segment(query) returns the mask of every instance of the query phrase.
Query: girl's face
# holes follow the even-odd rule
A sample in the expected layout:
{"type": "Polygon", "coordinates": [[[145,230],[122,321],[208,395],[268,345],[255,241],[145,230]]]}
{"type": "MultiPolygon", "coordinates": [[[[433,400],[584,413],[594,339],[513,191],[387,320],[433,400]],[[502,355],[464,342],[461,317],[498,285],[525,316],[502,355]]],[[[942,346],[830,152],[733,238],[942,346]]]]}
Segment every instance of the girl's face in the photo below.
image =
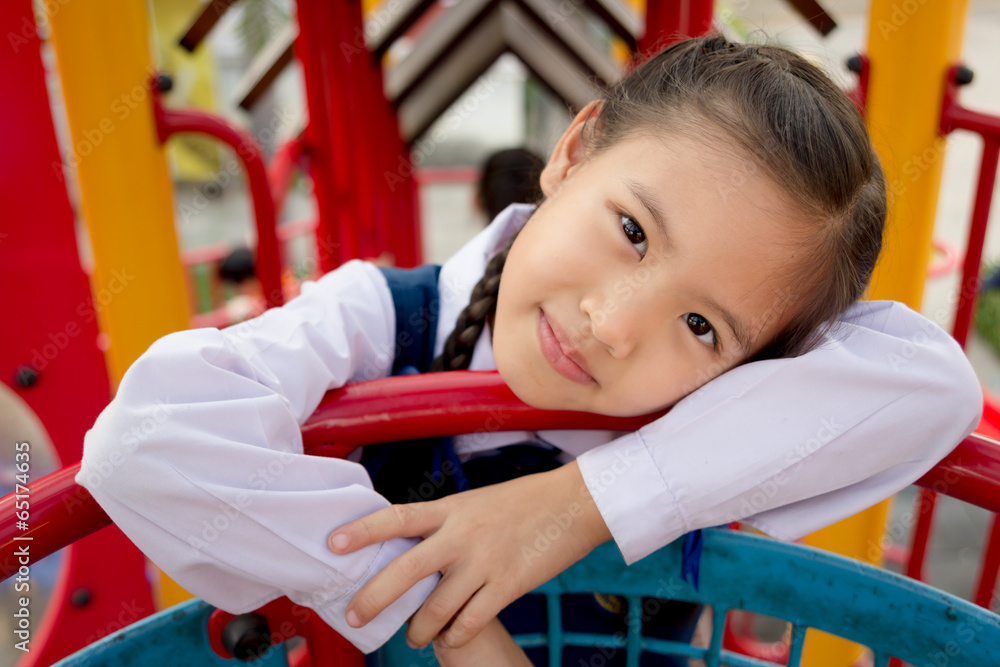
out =
{"type": "Polygon", "coordinates": [[[786,276],[799,259],[792,234],[796,212],[776,185],[717,144],[677,135],[656,138],[641,134],[586,160],[579,133],[590,107],[583,109],[560,140],[541,178],[546,198],[516,239],[503,270],[494,330],[494,355],[502,377],[522,401],[540,408],[579,410],[618,416],[640,415],[664,408],[764,348],[781,326],[796,295],[786,276]]]}

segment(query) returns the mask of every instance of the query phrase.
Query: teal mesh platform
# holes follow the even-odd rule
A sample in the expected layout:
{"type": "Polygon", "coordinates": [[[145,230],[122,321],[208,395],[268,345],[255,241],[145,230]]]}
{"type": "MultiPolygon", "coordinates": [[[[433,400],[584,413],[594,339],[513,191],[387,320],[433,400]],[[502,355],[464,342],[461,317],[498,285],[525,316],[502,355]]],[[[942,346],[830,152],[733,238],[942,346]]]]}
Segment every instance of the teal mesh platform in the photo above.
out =
{"type": "MultiPolygon", "coordinates": [[[[681,542],[670,545],[627,569],[614,545],[610,542],[537,590],[549,597],[547,634],[517,636],[522,647],[548,645],[550,665],[560,665],[562,647],[577,645],[599,646],[613,653],[625,649],[629,665],[638,666],[641,652],[705,659],[708,666],[756,667],[771,664],[722,650],[723,623],[729,609],[741,609],[784,619],[792,623],[790,665],[799,666],[806,628],[816,628],[865,645],[875,652],[875,667],[886,667],[893,656],[918,666],[937,665],[980,667],[1000,664],[1000,616],[919,582],[829,553],[728,530],[705,530],[698,591],[681,577],[681,542]],[[642,597],[667,597],[709,605],[713,612],[712,639],[707,649],[641,636],[642,597]],[[629,600],[628,632],[617,636],[562,632],[559,605],[551,603],[558,594],[591,591],[619,594],[629,600]]],[[[194,657],[210,651],[203,627],[208,608],[196,602],[169,610],[126,629],[58,664],[63,667],[101,665],[203,665],[230,664],[213,657],[194,657]]],[[[380,651],[379,664],[391,667],[428,664],[429,649],[419,653],[407,648],[401,632],[380,651]]],[[[264,665],[286,665],[281,651],[272,651],[264,665]]]]}

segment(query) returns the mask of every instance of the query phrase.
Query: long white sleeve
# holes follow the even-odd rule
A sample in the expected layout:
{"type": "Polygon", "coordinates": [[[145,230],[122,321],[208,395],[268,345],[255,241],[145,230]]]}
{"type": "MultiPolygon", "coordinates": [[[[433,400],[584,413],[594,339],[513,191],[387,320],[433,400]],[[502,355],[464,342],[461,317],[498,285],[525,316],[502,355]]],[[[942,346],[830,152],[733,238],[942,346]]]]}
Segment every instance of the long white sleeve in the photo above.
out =
{"type": "Polygon", "coordinates": [[[901,304],[890,302],[855,303],[820,347],[800,357],[750,363],[726,373],[676,404],[668,414],[637,432],[582,454],[578,459],[581,472],[627,563],[634,562],[691,530],[742,520],[779,539],[795,539],[871,506],[918,479],[975,428],[982,410],[982,396],[978,381],[958,344],[935,324],[901,304]]]}
{"type": "Polygon", "coordinates": [[[334,555],[326,546],[327,535],[337,526],[389,505],[374,491],[363,467],[353,462],[303,455],[300,428],[327,390],[352,381],[388,376],[394,353],[395,318],[390,292],[377,268],[352,261],[317,282],[304,285],[302,295],[284,307],[225,330],[202,329],[173,333],[156,342],[127,371],[116,396],[86,435],[82,467],[77,479],[142,551],[184,587],[214,605],[234,613],[246,612],[282,595],[317,611],[327,623],[367,653],[384,643],[422,603],[437,582],[437,575],[422,581],[365,627],[356,630],[345,623],[345,608],[358,588],[416,540],[397,539],[344,556],[334,555]]]}

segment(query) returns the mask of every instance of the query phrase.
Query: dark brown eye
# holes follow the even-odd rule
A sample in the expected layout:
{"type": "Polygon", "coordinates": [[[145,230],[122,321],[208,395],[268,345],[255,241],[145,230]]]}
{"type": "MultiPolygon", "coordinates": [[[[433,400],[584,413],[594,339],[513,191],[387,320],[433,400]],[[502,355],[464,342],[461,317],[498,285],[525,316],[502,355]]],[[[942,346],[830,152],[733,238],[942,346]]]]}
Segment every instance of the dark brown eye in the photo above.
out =
{"type": "Polygon", "coordinates": [[[622,228],[628,241],[634,245],[639,252],[640,256],[644,256],[648,248],[648,243],[643,229],[634,219],[627,215],[621,215],[622,228]]]}
{"type": "Polygon", "coordinates": [[[687,325],[694,335],[707,344],[715,347],[717,343],[713,327],[704,317],[696,313],[689,313],[685,316],[687,325]]]}

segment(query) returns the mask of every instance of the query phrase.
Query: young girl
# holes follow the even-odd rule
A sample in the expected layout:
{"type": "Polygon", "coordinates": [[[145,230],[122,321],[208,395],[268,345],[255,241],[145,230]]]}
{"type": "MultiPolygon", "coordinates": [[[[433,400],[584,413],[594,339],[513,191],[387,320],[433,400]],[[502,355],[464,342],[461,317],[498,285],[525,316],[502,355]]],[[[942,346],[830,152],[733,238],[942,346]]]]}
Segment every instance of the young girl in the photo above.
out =
{"type": "MultiPolygon", "coordinates": [[[[202,329],[170,334],[153,345],[126,373],[117,395],[87,435],[79,481],[148,556],[189,591],[233,613],[251,610],[282,594],[314,610],[365,652],[377,648],[413,615],[407,634],[411,644],[462,647],[504,607],[611,538],[631,563],[689,531],[740,519],[780,539],[794,539],[865,508],[916,480],[975,427],[982,406],[978,384],[958,345],[935,325],[898,303],[860,302],[880,248],[887,203],[883,176],[861,119],[847,98],[815,67],[781,48],[737,45],[714,36],[676,44],[636,69],[602,100],[584,107],[560,139],[543,171],[541,206],[511,206],[436,273],[385,271],[355,260],[310,285],[288,305],[226,330],[202,329]],[[371,487],[396,460],[355,462],[303,456],[299,428],[331,387],[401,372],[402,359],[434,359],[435,369],[497,370],[519,398],[534,406],[621,415],[645,414],[674,404],[670,412],[636,433],[500,433],[503,421],[452,441],[461,474],[479,481],[534,470],[545,471],[429,502],[392,506],[371,487]],[[536,537],[555,521],[565,535],[540,549],[536,537]],[[432,336],[414,344],[399,332],[423,326],[432,336]],[[438,296],[421,302],[429,284],[438,296]]],[[[382,487],[409,501],[415,489],[382,487]]]]}

